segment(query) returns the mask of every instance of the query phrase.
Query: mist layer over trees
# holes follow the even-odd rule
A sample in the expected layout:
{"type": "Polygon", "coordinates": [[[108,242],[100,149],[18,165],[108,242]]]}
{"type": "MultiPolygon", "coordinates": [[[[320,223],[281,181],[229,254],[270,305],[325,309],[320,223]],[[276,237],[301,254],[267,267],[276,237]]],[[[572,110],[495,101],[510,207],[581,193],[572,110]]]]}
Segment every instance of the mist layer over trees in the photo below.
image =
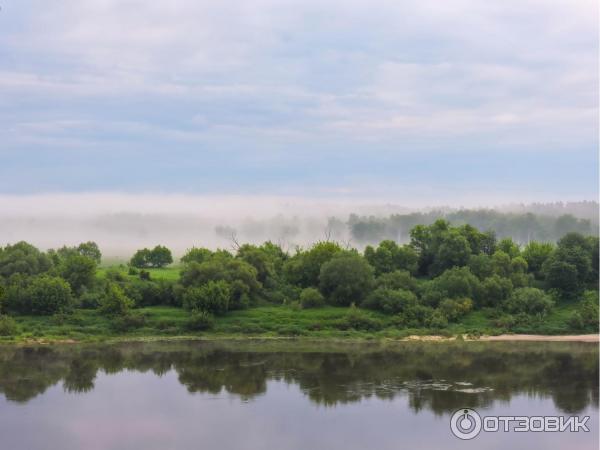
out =
{"type": "Polygon", "coordinates": [[[554,203],[506,206],[493,209],[471,208],[458,208],[411,209],[392,204],[312,202],[297,200],[266,199],[256,202],[226,199],[200,204],[195,197],[173,198],[146,197],[137,202],[92,197],[86,202],[75,203],[50,199],[7,203],[0,199],[0,246],[24,240],[44,250],[93,240],[102,248],[105,259],[129,259],[137,249],[151,248],[160,243],[172,250],[174,259],[181,257],[190,246],[211,248],[231,248],[235,241],[257,244],[267,241],[275,242],[287,251],[293,251],[298,246],[307,247],[321,240],[335,240],[363,250],[365,246],[387,240],[405,243],[410,241],[409,232],[415,225],[429,225],[442,218],[457,226],[468,224],[481,230],[494,231],[498,238],[509,237],[523,245],[531,241],[555,242],[566,233],[573,232],[589,235],[598,235],[598,202],[554,203]]]}

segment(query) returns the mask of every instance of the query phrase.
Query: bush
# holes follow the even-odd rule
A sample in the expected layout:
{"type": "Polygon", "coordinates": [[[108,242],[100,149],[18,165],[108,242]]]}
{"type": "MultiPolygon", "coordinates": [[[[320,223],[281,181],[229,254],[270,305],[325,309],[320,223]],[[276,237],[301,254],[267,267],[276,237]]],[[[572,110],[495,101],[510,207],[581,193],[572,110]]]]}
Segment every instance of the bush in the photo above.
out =
{"type": "Polygon", "coordinates": [[[300,303],[302,306],[302,308],[316,308],[324,306],[324,298],[322,294],[318,290],[314,288],[304,288],[300,294],[300,303]]]}
{"type": "Polygon", "coordinates": [[[229,305],[230,291],[229,285],[224,281],[211,281],[200,287],[191,287],[183,294],[183,305],[186,309],[194,311],[206,311],[217,315],[226,313],[229,305]]]}
{"type": "Polygon", "coordinates": [[[134,304],[133,300],[126,296],[122,289],[114,283],[107,284],[105,292],[100,301],[100,312],[107,315],[125,316],[133,306],[134,304]]]}
{"type": "Polygon", "coordinates": [[[146,317],[141,314],[126,313],[126,314],[117,317],[113,320],[112,325],[115,330],[121,332],[126,332],[135,329],[140,328],[145,325],[146,321],[146,317]]]}
{"type": "Polygon", "coordinates": [[[41,315],[51,315],[55,313],[68,310],[73,306],[73,298],[70,286],[65,280],[61,278],[44,275],[32,279],[25,291],[25,295],[17,309],[22,313],[26,314],[41,315]]]}
{"type": "Polygon", "coordinates": [[[383,274],[376,279],[375,284],[378,289],[382,287],[395,290],[401,289],[415,292],[417,288],[416,280],[411,275],[408,271],[398,270],[392,272],[383,274]]]}
{"type": "Polygon", "coordinates": [[[395,290],[381,287],[371,293],[361,306],[371,309],[378,310],[387,314],[395,314],[403,312],[408,309],[414,307],[417,303],[417,296],[412,292],[407,290],[399,289],[395,290]]]}
{"type": "Polygon", "coordinates": [[[575,311],[568,322],[570,326],[575,329],[582,330],[588,328],[592,331],[598,331],[599,325],[598,291],[585,291],[583,300],[578,304],[576,313],[575,311]]]}
{"type": "Polygon", "coordinates": [[[363,311],[356,308],[351,308],[351,310],[341,319],[335,324],[336,328],[343,330],[347,330],[352,329],[360,331],[376,331],[381,330],[383,326],[380,320],[371,317],[363,311]]]}
{"type": "Polygon", "coordinates": [[[0,315],[0,336],[12,336],[17,334],[18,328],[16,323],[13,318],[6,315],[0,315]]]}
{"type": "Polygon", "coordinates": [[[149,281],[151,280],[151,273],[145,270],[140,270],[139,275],[140,280],[149,281]]]}
{"type": "Polygon", "coordinates": [[[444,314],[441,311],[437,310],[433,312],[433,313],[429,319],[428,324],[428,326],[432,328],[439,329],[446,328],[448,325],[448,321],[444,314]]]}
{"type": "Polygon", "coordinates": [[[91,291],[87,291],[82,294],[79,299],[79,307],[86,309],[95,309],[99,307],[101,302],[102,296],[102,292],[91,291]]]}
{"type": "Polygon", "coordinates": [[[214,319],[213,315],[208,312],[204,311],[194,311],[191,315],[189,319],[185,323],[184,328],[189,331],[202,331],[210,329],[214,326],[214,319]]]}
{"type": "Polygon", "coordinates": [[[457,320],[465,315],[472,310],[473,304],[472,300],[468,298],[464,298],[462,299],[445,299],[440,303],[438,307],[438,311],[442,313],[447,319],[447,320],[452,322],[457,320]]]}
{"type": "Polygon", "coordinates": [[[139,274],[139,270],[136,268],[132,266],[129,266],[128,273],[128,275],[133,276],[134,276],[139,274]]]}
{"type": "Polygon", "coordinates": [[[513,293],[503,304],[503,308],[508,312],[514,314],[523,313],[532,315],[534,314],[538,314],[543,316],[549,312],[553,306],[554,303],[548,295],[539,289],[527,287],[516,289],[513,293]]]}

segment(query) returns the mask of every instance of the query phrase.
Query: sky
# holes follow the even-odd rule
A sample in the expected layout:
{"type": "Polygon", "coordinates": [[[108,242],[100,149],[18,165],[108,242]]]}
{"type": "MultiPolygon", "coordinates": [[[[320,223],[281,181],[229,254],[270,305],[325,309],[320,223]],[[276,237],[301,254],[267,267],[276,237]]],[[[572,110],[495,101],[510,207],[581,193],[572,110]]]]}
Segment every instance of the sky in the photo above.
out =
{"type": "Polygon", "coordinates": [[[399,204],[471,203],[597,199],[598,193],[598,6],[595,0],[343,0],[227,0],[211,1],[171,0],[162,2],[101,0],[0,0],[0,196],[103,193],[211,196],[295,197],[392,201],[399,204]]]}

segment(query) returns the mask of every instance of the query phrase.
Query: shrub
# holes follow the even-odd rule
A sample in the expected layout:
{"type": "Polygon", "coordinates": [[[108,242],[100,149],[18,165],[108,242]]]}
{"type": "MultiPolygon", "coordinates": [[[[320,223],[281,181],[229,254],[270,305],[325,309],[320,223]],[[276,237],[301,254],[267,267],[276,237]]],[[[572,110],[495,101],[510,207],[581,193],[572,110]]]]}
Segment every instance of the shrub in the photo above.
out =
{"type": "Polygon", "coordinates": [[[585,291],[583,300],[578,304],[576,313],[575,311],[569,320],[569,324],[572,328],[580,330],[587,328],[594,331],[598,331],[599,323],[598,291],[585,291]]]}
{"type": "Polygon", "coordinates": [[[378,288],[382,287],[395,290],[401,289],[415,292],[417,287],[416,280],[411,275],[408,271],[397,270],[392,272],[383,274],[376,279],[375,284],[378,288]]]}
{"type": "Polygon", "coordinates": [[[324,306],[324,298],[322,294],[318,290],[314,288],[304,288],[300,294],[300,303],[302,306],[302,308],[316,308],[324,306]]]}
{"type": "Polygon", "coordinates": [[[88,309],[94,309],[98,308],[101,302],[102,296],[102,292],[91,291],[87,291],[82,294],[79,299],[79,304],[81,308],[88,309]]]}
{"type": "Polygon", "coordinates": [[[133,276],[134,276],[139,274],[139,270],[136,268],[132,266],[129,266],[128,271],[128,275],[133,276]]]}
{"type": "Polygon", "coordinates": [[[351,310],[341,319],[336,324],[336,328],[343,330],[347,330],[352,329],[360,331],[379,331],[383,326],[380,320],[371,317],[363,311],[356,308],[351,308],[351,310]]]}
{"type": "Polygon", "coordinates": [[[100,312],[107,315],[125,316],[134,305],[133,300],[126,296],[122,289],[114,283],[107,284],[105,292],[100,301],[100,312]]]}
{"type": "Polygon", "coordinates": [[[206,311],[194,311],[191,315],[189,319],[185,323],[184,328],[189,331],[202,331],[210,329],[214,326],[214,319],[213,315],[206,311]]]}
{"type": "Polygon", "coordinates": [[[442,313],[449,321],[456,321],[472,310],[473,304],[472,300],[468,298],[461,299],[445,299],[440,303],[438,307],[438,311],[442,313]]]}
{"type": "Polygon", "coordinates": [[[439,329],[446,328],[448,325],[448,321],[446,317],[441,311],[437,310],[435,310],[430,317],[428,322],[428,326],[432,328],[439,329]]]}
{"type": "Polygon", "coordinates": [[[520,313],[545,315],[550,311],[554,303],[548,295],[539,289],[527,287],[516,289],[513,293],[503,304],[504,309],[508,312],[514,314],[520,313]]]}
{"type": "Polygon", "coordinates": [[[150,281],[151,279],[151,273],[145,270],[140,270],[139,273],[139,277],[141,280],[150,281]]]}
{"type": "Polygon", "coordinates": [[[21,312],[28,314],[39,315],[49,315],[70,309],[73,304],[73,298],[70,286],[66,281],[61,278],[44,275],[44,276],[35,277],[28,286],[25,292],[26,297],[20,306],[21,312]]]}
{"type": "Polygon", "coordinates": [[[0,315],[0,336],[12,336],[16,334],[18,330],[17,325],[13,318],[6,315],[0,315]]]}
{"type": "Polygon", "coordinates": [[[403,312],[407,309],[414,307],[417,303],[417,299],[414,293],[410,291],[401,289],[395,290],[381,287],[374,290],[362,304],[362,306],[367,308],[381,311],[387,314],[395,314],[403,312]]]}
{"type": "Polygon", "coordinates": [[[186,309],[194,311],[206,311],[217,315],[226,313],[228,309],[230,294],[230,286],[224,281],[211,281],[200,287],[191,287],[184,293],[183,300],[183,305],[186,309]]]}
{"type": "Polygon", "coordinates": [[[128,313],[117,317],[113,320],[112,325],[115,330],[121,332],[126,332],[135,329],[140,328],[145,325],[146,321],[146,317],[141,314],[128,313]]]}

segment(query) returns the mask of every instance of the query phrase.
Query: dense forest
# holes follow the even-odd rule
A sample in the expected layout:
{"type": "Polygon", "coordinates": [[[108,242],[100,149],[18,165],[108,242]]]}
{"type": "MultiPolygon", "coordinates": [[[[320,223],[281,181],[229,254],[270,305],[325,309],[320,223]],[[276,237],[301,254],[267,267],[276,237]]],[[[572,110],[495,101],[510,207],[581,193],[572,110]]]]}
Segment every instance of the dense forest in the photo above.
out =
{"type": "MultiPolygon", "coordinates": [[[[569,232],[554,243],[531,240],[524,246],[509,238],[498,239],[494,231],[481,231],[470,225],[453,226],[448,220],[438,219],[431,224],[414,226],[409,232],[410,242],[402,245],[393,240],[384,240],[373,246],[367,245],[363,252],[330,240],[320,241],[308,248],[287,252],[272,242],[256,245],[235,243],[233,251],[192,248],[182,257],[173,278],[156,276],[162,268],[174,262],[171,251],[163,246],[139,250],[131,258],[128,267],[101,268],[101,251],[93,241],[44,252],[23,241],[0,249],[0,335],[11,336],[23,331],[22,317],[38,317],[54,323],[76,324],[81,311],[93,311],[111,324],[114,332],[126,332],[146,326],[143,307],[166,306],[180,310],[186,318],[173,333],[204,331],[213,328],[218,320],[236,311],[268,306],[280,306],[295,311],[343,308],[344,314],[327,325],[315,315],[307,330],[319,331],[323,327],[345,330],[377,331],[383,328],[443,330],[476,312],[483,314],[496,329],[506,331],[543,323],[554,308],[569,304],[569,330],[598,331],[598,237],[569,232]]],[[[299,329],[288,334],[304,334],[299,329]]]]}
{"type": "Polygon", "coordinates": [[[387,239],[391,239],[407,243],[410,239],[410,230],[417,225],[429,225],[440,219],[444,219],[457,226],[467,224],[479,229],[494,231],[499,239],[509,237],[521,244],[526,244],[532,241],[541,241],[556,242],[565,234],[574,232],[586,235],[598,235],[598,222],[585,218],[578,218],[570,214],[563,214],[556,216],[541,214],[513,212],[504,212],[484,209],[480,210],[462,210],[449,212],[439,211],[433,211],[425,213],[396,214],[385,217],[351,215],[347,223],[352,238],[359,243],[372,243],[387,239]]]}

